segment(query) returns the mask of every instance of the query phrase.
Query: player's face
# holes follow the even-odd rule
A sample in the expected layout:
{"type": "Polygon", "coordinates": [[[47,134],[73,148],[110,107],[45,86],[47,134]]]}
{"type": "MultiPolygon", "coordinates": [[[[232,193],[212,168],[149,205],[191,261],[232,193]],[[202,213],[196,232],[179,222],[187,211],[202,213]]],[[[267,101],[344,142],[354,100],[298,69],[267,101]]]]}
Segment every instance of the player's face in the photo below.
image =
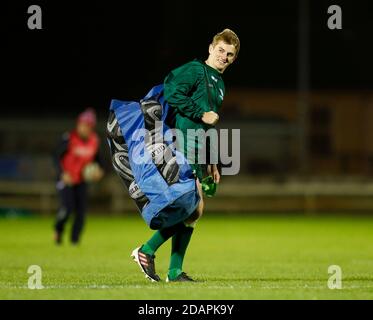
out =
{"type": "Polygon", "coordinates": [[[214,46],[211,44],[209,48],[209,54],[210,54],[208,59],[213,68],[214,68],[220,72],[223,73],[228,66],[234,62],[236,55],[236,48],[232,45],[226,43],[222,41],[220,41],[214,46]]]}
{"type": "Polygon", "coordinates": [[[77,126],[77,132],[80,137],[84,139],[87,139],[90,135],[92,131],[92,127],[87,124],[83,122],[79,122],[77,126]]]}

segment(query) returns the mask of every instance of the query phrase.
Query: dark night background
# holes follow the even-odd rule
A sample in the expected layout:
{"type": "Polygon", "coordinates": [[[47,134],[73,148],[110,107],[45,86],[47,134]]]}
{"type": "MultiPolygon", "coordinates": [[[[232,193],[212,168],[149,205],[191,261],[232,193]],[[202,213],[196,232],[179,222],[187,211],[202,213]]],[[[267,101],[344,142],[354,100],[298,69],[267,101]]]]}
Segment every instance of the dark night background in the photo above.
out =
{"type": "MultiPolygon", "coordinates": [[[[2,31],[1,103],[3,116],[18,115],[21,111],[25,116],[62,115],[75,115],[76,111],[88,106],[94,107],[100,115],[105,115],[111,98],[127,100],[140,99],[152,85],[159,84],[171,69],[196,57],[206,57],[209,42],[214,34],[227,27],[236,31],[241,40],[241,51],[236,64],[229,69],[224,76],[227,88],[232,87],[296,89],[297,71],[298,1],[215,1],[181,2],[168,0],[158,1],[102,1],[76,1],[38,1],[10,2],[3,8],[2,31]],[[41,5],[43,15],[43,30],[28,30],[27,25],[27,7],[33,4],[41,5]]],[[[371,59],[373,55],[371,36],[373,29],[372,11],[373,3],[368,1],[322,1],[310,1],[310,51],[311,89],[371,89],[373,84],[371,59]],[[343,30],[330,31],[327,27],[327,7],[332,4],[341,5],[343,14],[343,30]]]]}

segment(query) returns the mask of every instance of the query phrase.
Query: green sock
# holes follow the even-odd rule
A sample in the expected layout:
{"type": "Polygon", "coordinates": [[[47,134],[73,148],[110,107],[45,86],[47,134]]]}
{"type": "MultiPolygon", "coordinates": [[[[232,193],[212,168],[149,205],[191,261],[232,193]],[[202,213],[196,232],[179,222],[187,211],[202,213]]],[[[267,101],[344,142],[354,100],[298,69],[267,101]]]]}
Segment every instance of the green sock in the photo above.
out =
{"type": "Polygon", "coordinates": [[[183,226],[178,232],[173,235],[172,240],[172,244],[171,257],[168,275],[169,279],[174,279],[182,273],[182,268],[184,257],[192,235],[194,228],[183,224],[183,226]]]}
{"type": "Polygon", "coordinates": [[[172,236],[181,228],[182,228],[184,224],[182,223],[177,224],[177,225],[166,228],[156,231],[150,239],[142,246],[141,251],[142,252],[146,254],[153,255],[162,244],[164,243],[172,236]]]}

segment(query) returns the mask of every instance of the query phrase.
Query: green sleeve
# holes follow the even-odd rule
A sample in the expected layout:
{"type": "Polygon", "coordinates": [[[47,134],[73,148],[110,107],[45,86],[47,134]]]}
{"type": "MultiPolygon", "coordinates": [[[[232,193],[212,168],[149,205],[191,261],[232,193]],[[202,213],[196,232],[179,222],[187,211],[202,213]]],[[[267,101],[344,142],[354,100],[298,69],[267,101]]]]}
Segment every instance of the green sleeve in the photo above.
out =
{"type": "Polygon", "coordinates": [[[205,112],[203,108],[194,102],[190,95],[191,91],[204,79],[204,72],[200,65],[187,64],[171,72],[166,78],[164,84],[164,95],[166,100],[170,106],[176,108],[183,115],[193,120],[200,120],[205,112]]]}

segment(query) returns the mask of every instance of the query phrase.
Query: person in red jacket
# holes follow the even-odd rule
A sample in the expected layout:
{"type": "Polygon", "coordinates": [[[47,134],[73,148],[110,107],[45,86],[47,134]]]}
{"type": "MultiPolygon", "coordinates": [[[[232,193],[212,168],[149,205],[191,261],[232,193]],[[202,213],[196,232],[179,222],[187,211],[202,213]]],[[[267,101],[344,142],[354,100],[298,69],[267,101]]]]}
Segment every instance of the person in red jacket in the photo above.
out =
{"type": "Polygon", "coordinates": [[[62,243],[62,237],[65,225],[72,212],[75,211],[75,217],[71,234],[71,242],[76,245],[79,242],[84,223],[87,204],[87,185],[84,179],[83,172],[86,165],[95,162],[100,166],[93,172],[93,176],[90,181],[98,181],[103,177],[102,162],[99,151],[99,138],[95,132],[96,120],[96,116],[94,110],[89,108],[83,112],[78,116],[76,128],[69,132],[64,134],[62,139],[55,153],[55,162],[58,172],[57,188],[60,198],[61,204],[57,214],[55,226],[55,241],[58,245],[62,243]]]}

